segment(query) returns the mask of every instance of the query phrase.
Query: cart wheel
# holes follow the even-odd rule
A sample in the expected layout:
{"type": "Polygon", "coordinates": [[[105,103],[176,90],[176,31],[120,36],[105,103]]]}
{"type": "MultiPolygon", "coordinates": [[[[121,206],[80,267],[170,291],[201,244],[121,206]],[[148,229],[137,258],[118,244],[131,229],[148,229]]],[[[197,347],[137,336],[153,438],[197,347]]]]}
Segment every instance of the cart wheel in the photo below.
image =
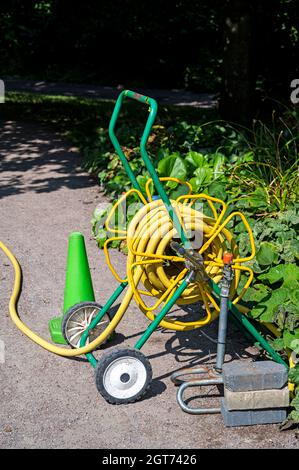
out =
{"type": "MultiPolygon", "coordinates": [[[[70,346],[74,348],[79,348],[82,335],[95,317],[102,308],[102,306],[95,302],[90,301],[88,302],[83,302],[76,304],[68,310],[64,316],[62,324],[62,332],[65,339],[70,346]]],[[[110,316],[106,313],[93,330],[91,330],[87,339],[86,344],[88,344],[97,338],[107,327],[110,321],[110,316]]],[[[108,340],[106,339],[102,344],[103,344],[108,340]]]]}
{"type": "Polygon", "coordinates": [[[138,350],[137,349],[118,349],[104,354],[100,359],[95,370],[95,378],[97,388],[106,401],[112,404],[126,404],[135,402],[142,398],[148,389],[152,379],[152,370],[150,362],[145,355],[138,350]]]}

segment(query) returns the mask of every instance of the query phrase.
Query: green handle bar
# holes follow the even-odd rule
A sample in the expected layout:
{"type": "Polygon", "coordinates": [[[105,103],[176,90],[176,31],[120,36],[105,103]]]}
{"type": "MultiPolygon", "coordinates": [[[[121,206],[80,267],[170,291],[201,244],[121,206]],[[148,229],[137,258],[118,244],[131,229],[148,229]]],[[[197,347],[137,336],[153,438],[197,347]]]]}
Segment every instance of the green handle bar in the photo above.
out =
{"type": "Polygon", "coordinates": [[[113,145],[124,166],[130,180],[134,188],[138,190],[142,193],[140,186],[137,181],[134,173],[122,150],[115,133],[115,127],[124,98],[127,97],[145,104],[149,105],[150,111],[142,137],[141,142],[141,151],[142,157],[150,173],[155,171],[147,155],[146,148],[147,141],[157,114],[157,102],[153,99],[129,90],[123,90],[118,97],[111,118],[109,126],[109,135],[113,145]],[[144,149],[146,154],[144,159],[144,149]]]}
{"type": "Polygon", "coordinates": [[[134,188],[143,193],[133,171],[122,150],[115,133],[115,127],[123,101],[125,97],[138,101],[149,106],[149,115],[141,139],[140,148],[141,156],[152,179],[155,187],[165,206],[183,243],[186,247],[190,247],[191,245],[188,239],[177,215],[161,183],[149,156],[146,149],[149,136],[156,117],[158,107],[157,103],[154,99],[129,90],[124,90],[119,95],[113,111],[109,126],[109,135],[113,145],[122,162],[130,180],[134,188]]]}

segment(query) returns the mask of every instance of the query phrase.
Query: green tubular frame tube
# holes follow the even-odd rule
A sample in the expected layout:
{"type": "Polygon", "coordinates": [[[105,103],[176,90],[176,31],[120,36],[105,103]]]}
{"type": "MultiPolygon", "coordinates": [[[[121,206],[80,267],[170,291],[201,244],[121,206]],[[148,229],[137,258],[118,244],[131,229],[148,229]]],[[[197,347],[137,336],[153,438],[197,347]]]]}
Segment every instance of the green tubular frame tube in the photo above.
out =
{"type": "MultiPolygon", "coordinates": [[[[91,329],[95,328],[98,323],[102,319],[105,314],[124,290],[127,287],[128,283],[126,282],[122,282],[114,292],[109,299],[96,316],[91,323],[87,329],[83,334],[80,341],[80,347],[81,347],[85,346],[89,333],[91,329]]],[[[93,367],[96,367],[97,361],[93,355],[92,353],[89,353],[85,356],[93,367]]]]}
{"type": "MultiPolygon", "coordinates": [[[[252,341],[254,338],[242,324],[233,313],[230,317],[230,319],[232,322],[239,330],[247,340],[252,342],[252,341]]],[[[216,296],[214,296],[214,297],[216,301],[216,296]]]]}
{"type": "Polygon", "coordinates": [[[190,281],[191,273],[189,273],[176,290],[172,296],[164,306],[161,311],[151,323],[142,336],[135,345],[135,349],[139,349],[140,350],[145,343],[149,338],[157,327],[158,327],[160,323],[184,291],[188,285],[190,281]]]}
{"type": "Polygon", "coordinates": [[[141,139],[140,148],[141,156],[152,179],[155,187],[165,206],[183,243],[187,247],[192,247],[188,239],[177,215],[161,183],[149,156],[146,149],[148,139],[156,117],[158,107],[157,103],[154,99],[134,92],[129,90],[125,90],[119,94],[109,125],[109,135],[115,149],[122,162],[130,180],[134,188],[138,190],[142,193],[140,186],[137,181],[134,173],[122,150],[118,140],[115,134],[115,126],[122,104],[124,97],[127,97],[140,102],[149,106],[149,115],[141,139]]]}
{"type": "Polygon", "coordinates": [[[119,96],[116,102],[111,118],[109,126],[109,135],[113,145],[120,159],[121,160],[129,178],[134,188],[138,190],[142,193],[140,186],[138,183],[134,173],[122,150],[114,131],[116,123],[121,107],[123,99],[125,95],[125,90],[119,96]]]}

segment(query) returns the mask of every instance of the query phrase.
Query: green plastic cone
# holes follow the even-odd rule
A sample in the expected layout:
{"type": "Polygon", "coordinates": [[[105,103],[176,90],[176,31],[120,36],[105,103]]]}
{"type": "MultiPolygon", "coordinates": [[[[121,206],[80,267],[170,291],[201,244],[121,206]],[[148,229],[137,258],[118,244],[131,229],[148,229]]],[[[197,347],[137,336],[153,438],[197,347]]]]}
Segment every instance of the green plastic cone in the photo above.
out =
{"type": "Polygon", "coordinates": [[[68,255],[67,260],[66,277],[64,295],[64,300],[63,313],[66,313],[67,310],[74,305],[80,302],[87,301],[95,301],[94,293],[85,245],[84,236],[79,232],[74,232],[69,235],[68,255]]]}
{"type": "MultiPolygon", "coordinates": [[[[63,314],[65,314],[70,307],[80,302],[87,301],[95,301],[94,293],[85,245],[84,236],[79,232],[72,232],[69,237],[65,284],[64,297],[63,314]]],[[[52,319],[49,321],[49,328],[52,340],[56,343],[62,344],[66,344],[61,329],[63,315],[52,319]]]]}

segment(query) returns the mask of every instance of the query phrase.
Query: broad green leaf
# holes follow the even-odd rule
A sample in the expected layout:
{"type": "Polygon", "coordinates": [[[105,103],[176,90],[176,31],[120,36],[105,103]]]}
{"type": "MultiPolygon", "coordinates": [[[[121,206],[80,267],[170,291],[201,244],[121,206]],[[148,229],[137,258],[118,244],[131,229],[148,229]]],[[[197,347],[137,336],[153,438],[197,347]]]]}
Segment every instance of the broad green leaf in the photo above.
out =
{"type": "Polygon", "coordinates": [[[197,168],[204,167],[209,167],[209,164],[205,156],[201,153],[195,152],[196,151],[191,151],[187,153],[185,158],[186,160],[191,166],[193,170],[197,168]]]}
{"type": "MultiPolygon", "coordinates": [[[[146,183],[148,180],[148,176],[146,175],[138,175],[136,179],[137,179],[138,184],[139,184],[142,191],[145,195],[145,187],[146,183]]],[[[153,185],[150,185],[150,191],[152,195],[153,189],[153,185]]]]}
{"type": "Polygon", "coordinates": [[[294,281],[287,281],[283,283],[283,286],[287,288],[289,293],[291,302],[293,302],[293,304],[292,313],[293,313],[299,316],[299,285],[298,281],[292,280],[294,281]]]}
{"type": "Polygon", "coordinates": [[[295,340],[299,340],[299,328],[292,332],[285,330],[283,333],[283,338],[285,346],[286,347],[290,348],[291,347],[291,343],[295,340]]]}
{"type": "Polygon", "coordinates": [[[197,168],[194,173],[196,179],[196,183],[199,189],[202,188],[206,187],[211,181],[213,177],[213,172],[211,168],[201,167],[203,168],[197,168]]]}
{"type": "Polygon", "coordinates": [[[278,255],[276,251],[276,248],[274,244],[269,242],[262,242],[258,251],[256,255],[256,258],[259,264],[263,266],[271,265],[273,262],[277,261],[278,257],[278,255]]]}
{"type": "Polygon", "coordinates": [[[290,405],[294,407],[299,410],[299,394],[296,394],[296,395],[291,402],[290,405]]]}
{"type": "Polygon", "coordinates": [[[216,153],[214,156],[213,160],[214,174],[215,178],[219,177],[219,174],[222,174],[224,170],[224,167],[226,158],[223,154],[219,153],[216,153]]]}
{"type": "Polygon", "coordinates": [[[99,247],[102,248],[103,248],[105,242],[107,238],[107,231],[104,229],[100,229],[97,234],[96,239],[97,242],[99,247]]]}
{"type": "Polygon", "coordinates": [[[259,279],[263,280],[267,280],[270,284],[273,284],[283,279],[284,283],[292,281],[299,281],[299,267],[293,264],[280,264],[282,265],[275,266],[270,268],[268,272],[259,276],[259,279]]]}
{"type": "Polygon", "coordinates": [[[288,236],[291,236],[290,231],[286,231],[285,234],[277,237],[278,242],[280,242],[281,246],[281,251],[280,255],[282,260],[286,263],[292,263],[297,262],[295,261],[299,259],[299,242],[296,240],[289,239],[288,236]]]}
{"type": "Polygon", "coordinates": [[[297,385],[299,385],[299,364],[297,363],[295,367],[290,369],[289,372],[288,376],[290,381],[291,382],[297,385]]]}
{"type": "Polygon", "coordinates": [[[277,314],[279,306],[283,304],[288,298],[288,293],[286,289],[280,288],[272,293],[269,299],[265,300],[261,300],[252,310],[252,316],[259,319],[264,322],[274,322],[276,314],[277,314]]]}
{"type": "Polygon", "coordinates": [[[227,199],[227,195],[226,191],[225,184],[218,181],[214,181],[208,185],[208,192],[210,196],[215,197],[224,201],[228,200],[227,199]]]}
{"type": "Polygon", "coordinates": [[[269,288],[262,284],[258,284],[253,287],[250,287],[246,292],[244,296],[244,300],[246,301],[257,302],[261,302],[262,300],[267,298],[271,292],[269,288]]]}
{"type": "MultiPolygon", "coordinates": [[[[185,180],[187,174],[187,170],[186,165],[181,157],[177,154],[173,154],[161,160],[158,164],[158,172],[160,176],[177,178],[183,180],[185,180]]],[[[175,188],[178,184],[174,182],[168,182],[167,187],[171,188],[175,188]]]]}
{"type": "Polygon", "coordinates": [[[278,217],[281,221],[284,221],[292,225],[298,225],[299,223],[299,215],[295,212],[297,211],[289,210],[286,211],[278,215],[278,217]]]}
{"type": "Polygon", "coordinates": [[[290,348],[294,351],[296,351],[299,355],[299,339],[297,339],[293,340],[290,344],[290,348]]]}
{"type": "Polygon", "coordinates": [[[179,154],[177,153],[173,153],[159,161],[158,166],[158,172],[160,175],[165,177],[170,176],[177,159],[181,159],[179,154]]]}
{"type": "Polygon", "coordinates": [[[195,193],[199,192],[200,186],[200,182],[196,179],[198,178],[194,177],[189,180],[191,181],[189,181],[192,186],[192,189],[194,193],[195,193]]]}
{"type": "Polygon", "coordinates": [[[174,200],[178,198],[179,196],[184,195],[188,193],[188,189],[187,186],[183,185],[178,185],[176,189],[172,190],[170,194],[170,198],[174,200]]]}
{"type": "Polygon", "coordinates": [[[249,200],[249,205],[254,208],[259,208],[261,209],[268,208],[269,204],[268,201],[268,197],[267,193],[264,188],[258,187],[255,191],[250,194],[248,198],[249,200]]]}
{"type": "Polygon", "coordinates": [[[268,266],[262,266],[258,263],[256,259],[255,258],[251,266],[255,274],[260,274],[266,272],[268,268],[268,266]]]}

